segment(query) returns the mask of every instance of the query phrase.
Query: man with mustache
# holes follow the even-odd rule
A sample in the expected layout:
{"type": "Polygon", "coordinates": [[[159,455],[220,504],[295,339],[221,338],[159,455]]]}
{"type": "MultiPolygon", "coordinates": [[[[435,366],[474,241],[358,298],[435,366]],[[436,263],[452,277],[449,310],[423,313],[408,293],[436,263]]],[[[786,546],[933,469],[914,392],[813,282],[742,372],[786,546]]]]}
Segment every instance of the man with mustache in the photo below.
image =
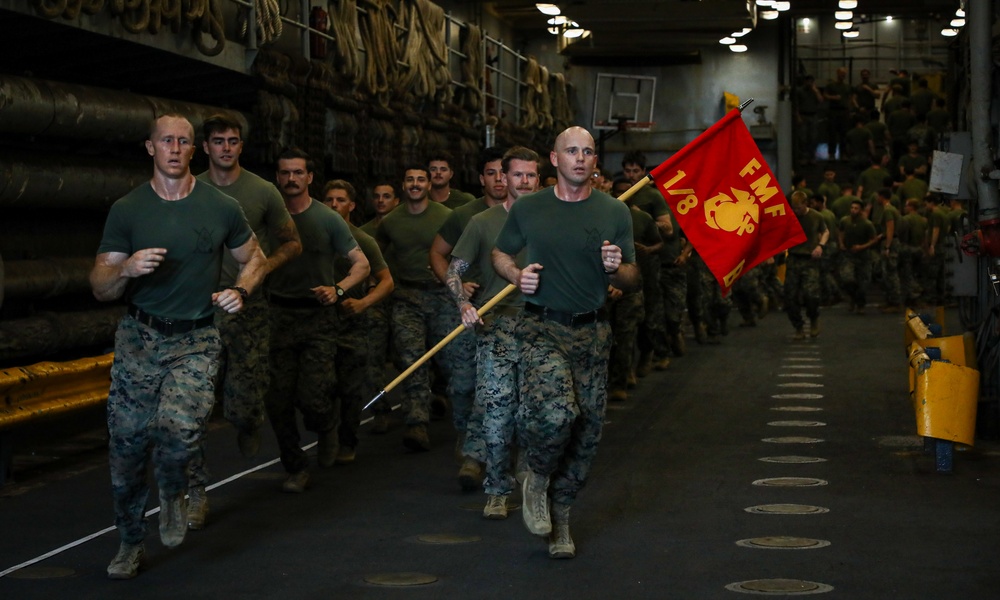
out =
{"type": "Polygon", "coordinates": [[[318,434],[317,463],[325,468],[334,464],[338,447],[339,398],[336,394],[335,358],[337,351],[338,319],[336,307],[345,297],[345,291],[363,282],[370,273],[369,261],[352,236],[347,223],[333,210],[310,197],[309,186],[313,180],[313,165],[310,156],[298,148],[289,148],[278,156],[276,178],[286,206],[302,238],[303,253],[272,275],[269,281],[271,307],[270,387],[267,394],[267,409],[279,446],[281,462],[289,476],[282,485],[283,492],[304,493],[309,480],[308,459],[301,447],[295,409],[302,411],[305,428],[318,434]],[[334,261],[339,257],[350,263],[346,274],[338,278],[334,261]]]}
{"type": "Polygon", "coordinates": [[[442,204],[453,210],[476,199],[473,195],[451,187],[451,183],[454,173],[452,166],[455,162],[452,156],[445,152],[440,152],[431,156],[428,162],[428,170],[431,185],[429,196],[432,201],[442,204]]]}

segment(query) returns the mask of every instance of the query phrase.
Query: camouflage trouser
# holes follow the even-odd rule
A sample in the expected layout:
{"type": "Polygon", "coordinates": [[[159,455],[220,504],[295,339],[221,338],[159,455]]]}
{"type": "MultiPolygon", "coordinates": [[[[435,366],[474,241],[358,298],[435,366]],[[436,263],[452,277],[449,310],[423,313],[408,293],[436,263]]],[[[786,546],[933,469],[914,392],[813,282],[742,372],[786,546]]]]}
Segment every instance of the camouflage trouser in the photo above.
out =
{"type": "MultiPolygon", "coordinates": [[[[392,342],[398,354],[398,369],[406,369],[424,355],[428,349],[445,337],[461,323],[458,311],[443,285],[440,289],[424,290],[408,287],[397,287],[393,296],[392,325],[392,342]]],[[[475,390],[475,334],[471,331],[465,331],[432,358],[447,380],[449,397],[452,402],[456,429],[464,433],[475,390]]],[[[426,424],[429,420],[430,391],[429,370],[425,363],[401,383],[406,425],[426,424]]]]}
{"type": "Polygon", "coordinates": [[[644,306],[644,312],[638,332],[637,340],[639,349],[643,353],[651,352],[658,357],[667,357],[671,353],[664,321],[664,309],[659,280],[660,270],[658,257],[653,257],[654,269],[643,273],[643,285],[642,290],[644,306]]]}
{"type": "Polygon", "coordinates": [[[360,424],[361,409],[375,394],[375,381],[365,375],[369,371],[372,350],[369,337],[372,319],[369,311],[359,315],[351,316],[339,315],[339,321],[336,341],[337,349],[335,362],[336,368],[336,395],[339,399],[340,409],[340,420],[338,432],[339,444],[345,447],[356,448],[358,444],[357,434],[360,424]]]}
{"type": "Polygon", "coordinates": [[[145,536],[144,514],[149,488],[146,479],[147,466],[151,458],[160,495],[173,496],[187,489],[189,462],[205,432],[206,423],[214,403],[214,379],[217,373],[221,342],[216,327],[204,327],[182,335],[165,336],[129,317],[124,317],[117,328],[108,405],[109,461],[116,524],[123,543],[138,544],[145,536]]]}
{"type": "Polygon", "coordinates": [[[684,267],[685,278],[687,283],[686,288],[685,304],[687,308],[689,320],[696,331],[704,319],[702,303],[702,293],[700,269],[694,258],[692,258],[685,263],[684,267]]]}
{"type": "Polygon", "coordinates": [[[477,371],[476,406],[483,415],[481,433],[485,448],[485,468],[484,491],[491,495],[508,495],[514,490],[515,479],[511,474],[511,455],[514,447],[515,417],[519,404],[518,373],[518,356],[515,334],[518,317],[499,313],[491,318],[488,314],[484,319],[486,325],[477,335],[477,371]]]}
{"type": "Polygon", "coordinates": [[[645,311],[644,292],[639,291],[632,293],[626,294],[616,301],[609,304],[613,341],[611,351],[609,367],[609,388],[613,390],[625,390],[628,375],[633,370],[636,345],[640,326],[643,322],[645,311]]]}
{"type": "MultiPolygon", "coordinates": [[[[837,266],[840,256],[836,242],[831,239],[828,241],[820,259],[820,273],[821,303],[832,303],[840,299],[841,293],[840,291],[841,287],[837,278],[837,266]]],[[[836,236],[831,235],[831,238],[836,236]]]]}
{"type": "Polygon", "coordinates": [[[900,248],[898,263],[900,280],[901,295],[907,303],[916,302],[921,298],[923,290],[919,280],[922,276],[923,252],[919,246],[910,246],[903,244],[900,248]]]}
{"type": "MultiPolygon", "coordinates": [[[[238,430],[255,431],[264,423],[265,415],[264,399],[269,383],[268,359],[270,332],[267,300],[261,292],[250,296],[241,311],[233,314],[220,310],[216,311],[215,320],[222,342],[223,349],[220,355],[218,381],[216,385],[217,396],[221,396],[225,418],[238,430]]],[[[205,461],[208,437],[203,436],[198,452],[192,457],[190,468],[190,486],[205,486],[210,480],[210,474],[205,461]]]]}
{"type": "Polygon", "coordinates": [[[760,282],[762,290],[770,299],[772,306],[777,307],[783,296],[783,286],[782,282],[778,277],[778,265],[776,256],[776,261],[769,264],[764,263],[759,266],[760,270],[760,282]]]}
{"type": "Polygon", "coordinates": [[[807,317],[811,320],[819,318],[819,308],[821,291],[820,284],[820,261],[809,256],[789,254],[786,261],[785,281],[783,286],[785,311],[791,323],[796,330],[804,328],[804,321],[802,315],[802,309],[804,305],[807,317]]]}
{"type": "Polygon", "coordinates": [[[702,307],[701,312],[709,334],[717,335],[725,331],[727,319],[732,307],[731,298],[722,296],[720,285],[703,261],[699,258],[696,262],[698,266],[702,291],[701,296],[702,307]]]}
{"type": "Polygon", "coordinates": [[[872,269],[872,264],[869,250],[854,253],[848,252],[843,253],[839,269],[842,285],[851,302],[858,307],[864,307],[867,301],[867,291],[871,281],[872,269]]]}
{"type": "Polygon", "coordinates": [[[674,336],[679,333],[685,309],[688,283],[685,268],[677,266],[661,267],[659,281],[663,306],[663,314],[665,329],[668,336],[674,336]]]}
{"type": "Polygon", "coordinates": [[[763,293],[761,292],[759,276],[761,271],[755,267],[742,275],[734,284],[732,290],[732,299],[745,322],[756,322],[756,313],[760,308],[762,304],[763,293]]]}
{"type": "Polygon", "coordinates": [[[899,246],[898,242],[894,240],[891,245],[888,254],[881,250],[885,247],[879,243],[880,253],[880,257],[881,279],[885,294],[886,304],[892,306],[899,306],[901,303],[901,282],[899,274],[899,246]]]}
{"type": "Polygon", "coordinates": [[[301,437],[297,426],[295,409],[302,411],[305,428],[309,431],[322,433],[337,427],[340,413],[339,400],[336,394],[336,366],[338,318],[334,307],[306,308],[287,308],[272,305],[270,356],[271,383],[266,399],[266,408],[278,442],[282,465],[288,473],[297,473],[308,467],[308,459],[300,444],[301,437]]]}
{"type": "MultiPolygon", "coordinates": [[[[380,390],[388,383],[385,366],[389,358],[389,353],[391,303],[391,298],[386,298],[379,304],[370,308],[368,328],[369,360],[366,370],[367,376],[373,384],[375,391],[380,390]]],[[[391,413],[391,404],[387,399],[383,398],[373,405],[372,410],[376,413],[391,413]]]]}
{"type": "Polygon", "coordinates": [[[516,332],[519,354],[521,404],[517,414],[517,432],[526,453],[527,466],[535,473],[550,478],[550,495],[556,503],[571,504],[584,485],[601,436],[607,398],[608,361],[611,342],[611,327],[605,320],[574,328],[544,321],[532,313],[522,313],[516,332]]]}

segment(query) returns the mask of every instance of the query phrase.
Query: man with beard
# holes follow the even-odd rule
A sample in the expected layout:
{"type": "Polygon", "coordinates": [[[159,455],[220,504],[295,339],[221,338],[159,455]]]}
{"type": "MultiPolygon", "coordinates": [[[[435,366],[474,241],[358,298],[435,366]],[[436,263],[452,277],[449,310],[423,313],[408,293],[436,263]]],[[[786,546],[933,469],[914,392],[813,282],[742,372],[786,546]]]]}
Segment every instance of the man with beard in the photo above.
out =
{"type": "Polygon", "coordinates": [[[451,181],[454,175],[454,171],[452,167],[454,160],[449,154],[442,152],[431,156],[428,162],[428,170],[431,186],[429,196],[432,201],[442,204],[446,207],[453,210],[467,203],[475,200],[475,196],[451,187],[451,181]]]}

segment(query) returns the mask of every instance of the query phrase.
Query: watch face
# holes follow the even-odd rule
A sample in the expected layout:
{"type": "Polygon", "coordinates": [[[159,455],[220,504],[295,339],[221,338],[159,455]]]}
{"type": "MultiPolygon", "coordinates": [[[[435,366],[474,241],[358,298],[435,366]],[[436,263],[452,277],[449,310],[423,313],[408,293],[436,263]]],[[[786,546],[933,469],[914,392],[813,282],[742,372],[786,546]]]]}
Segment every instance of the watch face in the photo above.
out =
{"type": "Polygon", "coordinates": [[[336,287],[336,292],[338,296],[343,296],[345,292],[340,286],[336,287]]]}

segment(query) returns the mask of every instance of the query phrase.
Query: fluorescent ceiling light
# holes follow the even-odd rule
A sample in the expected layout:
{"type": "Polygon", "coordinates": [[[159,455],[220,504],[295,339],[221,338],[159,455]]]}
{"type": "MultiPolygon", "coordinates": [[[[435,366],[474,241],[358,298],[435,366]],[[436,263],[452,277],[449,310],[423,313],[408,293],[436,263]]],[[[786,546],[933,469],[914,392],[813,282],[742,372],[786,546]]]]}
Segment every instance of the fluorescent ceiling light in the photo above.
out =
{"type": "Polygon", "coordinates": [[[966,24],[966,20],[963,18],[958,18],[951,20],[950,25],[950,26],[954,28],[958,28],[963,26],[966,24]]]}
{"type": "Polygon", "coordinates": [[[849,21],[839,21],[835,23],[835,28],[839,30],[848,30],[853,27],[853,23],[849,21]]]}
{"type": "Polygon", "coordinates": [[[738,32],[734,32],[730,34],[733,37],[741,37],[747,34],[752,31],[752,28],[743,28],[742,30],[738,32]]]}
{"type": "Polygon", "coordinates": [[[941,30],[941,35],[947,37],[953,37],[958,35],[959,31],[956,29],[949,28],[945,28],[941,30]]]}
{"type": "Polygon", "coordinates": [[[857,0],[840,0],[838,4],[840,9],[851,10],[856,9],[858,4],[857,0]]]}
{"type": "Polygon", "coordinates": [[[780,13],[776,10],[766,10],[760,12],[760,17],[765,20],[774,20],[778,18],[780,13]]]}
{"type": "Polygon", "coordinates": [[[789,1],[777,1],[773,6],[773,8],[781,12],[790,10],[791,4],[789,1]]]}
{"type": "Polygon", "coordinates": [[[736,43],[736,39],[732,37],[724,37],[719,40],[719,44],[729,45],[736,43]]]}
{"type": "Polygon", "coordinates": [[[963,8],[959,7],[956,11],[955,16],[963,18],[967,15],[966,14],[963,8]]]}
{"type": "Polygon", "coordinates": [[[570,38],[577,38],[583,36],[585,30],[581,28],[578,24],[573,24],[576,26],[563,32],[563,37],[570,38]]]}
{"type": "Polygon", "coordinates": [[[742,44],[733,44],[728,47],[733,52],[741,53],[747,51],[748,47],[742,44]]]}
{"type": "Polygon", "coordinates": [[[892,22],[893,21],[893,17],[890,15],[886,17],[886,21],[888,22],[892,22]]]}
{"type": "Polygon", "coordinates": [[[771,7],[775,4],[777,0],[757,0],[755,4],[759,7],[771,7]]]}
{"type": "Polygon", "coordinates": [[[544,14],[552,16],[555,15],[559,15],[561,11],[558,6],[554,4],[536,3],[536,8],[544,14]]]}
{"type": "Polygon", "coordinates": [[[843,33],[842,34],[844,38],[855,38],[859,37],[860,33],[858,30],[851,29],[853,30],[849,30],[843,31],[843,33]]]}
{"type": "Polygon", "coordinates": [[[547,21],[549,25],[561,25],[569,22],[569,20],[566,16],[562,15],[557,15],[547,21]]]}
{"type": "Polygon", "coordinates": [[[836,20],[841,21],[849,21],[853,19],[853,15],[852,11],[845,10],[843,11],[836,11],[835,16],[836,20]]]}

